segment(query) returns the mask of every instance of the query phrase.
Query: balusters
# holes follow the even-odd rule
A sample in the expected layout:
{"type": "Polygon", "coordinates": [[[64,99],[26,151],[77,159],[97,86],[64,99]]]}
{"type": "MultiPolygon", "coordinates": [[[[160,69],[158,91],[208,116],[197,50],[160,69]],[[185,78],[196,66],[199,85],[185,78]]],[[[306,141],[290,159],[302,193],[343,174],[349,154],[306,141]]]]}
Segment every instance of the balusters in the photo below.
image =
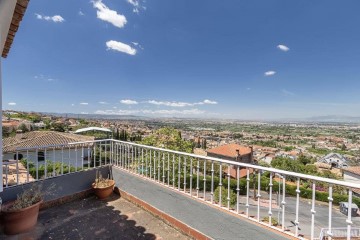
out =
{"type": "Polygon", "coordinates": [[[204,169],[203,178],[204,176],[203,181],[204,186],[203,189],[203,198],[205,202],[206,200],[206,158],[204,161],[204,169]]]}
{"type": "MultiPolygon", "coordinates": [[[[311,220],[311,240],[315,239],[314,238],[315,220],[315,215],[316,211],[315,210],[315,203],[316,185],[315,181],[313,181],[312,186],[312,202],[311,215],[312,213],[311,220]]],[[[284,230],[284,226],[282,229],[284,230]]]]}
{"type": "Polygon", "coordinates": [[[214,197],[214,161],[212,161],[211,164],[211,202],[213,205],[214,197]]]}
{"type": "Polygon", "coordinates": [[[236,177],[237,175],[236,179],[237,177],[237,186],[236,190],[237,194],[236,203],[236,211],[238,215],[239,213],[239,201],[240,189],[239,185],[240,179],[240,171],[239,166],[237,166],[237,170],[236,177]]]}
{"type": "Polygon", "coordinates": [[[228,185],[227,200],[227,207],[229,211],[230,209],[230,189],[231,191],[230,186],[230,180],[231,172],[230,174],[231,169],[231,165],[229,163],[228,166],[228,171],[227,175],[228,185]]]}
{"type": "Polygon", "coordinates": [[[296,209],[295,226],[295,236],[298,237],[299,233],[299,212],[300,196],[300,178],[297,178],[297,182],[296,187],[297,185],[296,194],[296,209]]]}
{"type": "Polygon", "coordinates": [[[260,203],[261,199],[260,201],[261,197],[261,170],[258,170],[258,182],[257,197],[257,220],[260,221],[260,203]]]}

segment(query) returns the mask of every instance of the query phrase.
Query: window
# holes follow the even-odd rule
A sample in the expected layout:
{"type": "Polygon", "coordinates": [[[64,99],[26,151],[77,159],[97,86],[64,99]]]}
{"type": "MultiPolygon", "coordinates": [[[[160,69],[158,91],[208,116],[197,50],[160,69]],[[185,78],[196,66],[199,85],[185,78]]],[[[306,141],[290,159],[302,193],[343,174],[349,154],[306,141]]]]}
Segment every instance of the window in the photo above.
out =
{"type": "Polygon", "coordinates": [[[23,159],[23,155],[21,154],[14,154],[14,157],[12,157],[16,160],[21,160],[23,159]],[[18,159],[17,158],[18,156],[18,159]]]}
{"type": "Polygon", "coordinates": [[[40,152],[39,150],[38,155],[38,161],[44,161],[45,160],[45,156],[44,152],[40,152]]]}

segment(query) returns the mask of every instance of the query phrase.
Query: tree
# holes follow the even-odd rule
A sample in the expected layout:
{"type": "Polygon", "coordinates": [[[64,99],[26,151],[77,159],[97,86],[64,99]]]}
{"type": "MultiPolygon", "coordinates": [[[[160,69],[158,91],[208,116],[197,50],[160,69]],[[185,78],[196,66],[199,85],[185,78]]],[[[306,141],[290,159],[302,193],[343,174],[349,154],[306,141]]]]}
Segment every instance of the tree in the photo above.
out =
{"type": "Polygon", "coordinates": [[[56,122],[52,124],[52,126],[54,129],[54,131],[63,132],[65,132],[65,126],[64,124],[59,122],[56,122]]]}
{"type": "Polygon", "coordinates": [[[192,153],[194,145],[191,141],[183,140],[180,135],[178,130],[177,130],[173,128],[166,127],[164,128],[159,129],[152,134],[148,136],[141,141],[142,144],[152,146],[168,149],[173,150],[185,152],[192,153]]]}
{"type": "Polygon", "coordinates": [[[10,128],[6,126],[3,126],[2,129],[2,136],[3,138],[11,136],[10,135],[10,128]]]}
{"type": "Polygon", "coordinates": [[[118,127],[116,130],[115,138],[116,140],[120,140],[120,135],[118,127]]]}
{"type": "Polygon", "coordinates": [[[199,148],[201,147],[200,138],[199,136],[197,139],[197,143],[196,147],[199,148]]]}
{"type": "Polygon", "coordinates": [[[298,161],[302,163],[304,165],[306,165],[312,162],[312,159],[308,157],[304,156],[306,155],[300,154],[297,160],[298,161]]]}
{"type": "Polygon", "coordinates": [[[24,123],[23,123],[19,125],[18,129],[22,131],[24,133],[29,131],[29,130],[24,123]]]}
{"type": "Polygon", "coordinates": [[[341,147],[342,152],[343,151],[346,151],[347,148],[345,144],[343,143],[341,147]]]}
{"type": "Polygon", "coordinates": [[[202,147],[205,151],[207,148],[207,143],[206,139],[203,139],[202,142],[202,147]]]}

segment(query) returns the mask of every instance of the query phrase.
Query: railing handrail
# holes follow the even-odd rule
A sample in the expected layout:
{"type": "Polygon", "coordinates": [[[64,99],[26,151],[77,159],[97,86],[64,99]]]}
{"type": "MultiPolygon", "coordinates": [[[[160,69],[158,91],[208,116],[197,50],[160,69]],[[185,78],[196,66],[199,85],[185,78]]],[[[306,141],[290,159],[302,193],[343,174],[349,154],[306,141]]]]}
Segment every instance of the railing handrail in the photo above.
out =
{"type": "Polygon", "coordinates": [[[342,181],[320,177],[309,175],[293,172],[278,169],[274,168],[265,167],[257,165],[250,164],[237,162],[213,157],[198,155],[190,153],[181,152],[174,150],[165,149],[151,146],[143,145],[135,143],[111,139],[115,142],[118,142],[135,146],[144,147],[155,150],[167,152],[201,159],[215,161],[228,164],[235,166],[254,168],[261,170],[268,171],[281,174],[281,175],[297,177],[303,179],[309,179],[318,182],[326,182],[332,184],[341,185],[347,187],[356,188],[360,189],[360,184],[342,181]]]}
{"type": "Polygon", "coordinates": [[[302,179],[306,179],[311,180],[317,182],[325,182],[331,184],[339,185],[350,188],[355,188],[360,189],[360,184],[321,177],[315,176],[283,170],[245,163],[237,162],[213,157],[198,155],[191,153],[182,152],[174,150],[172,150],[156,147],[130,142],[123,141],[112,139],[103,139],[101,140],[94,140],[90,141],[76,142],[65,144],[52,145],[48,145],[26,148],[17,148],[16,151],[25,151],[33,149],[53,148],[60,147],[64,147],[70,145],[75,145],[92,143],[105,142],[113,142],[125,144],[145,148],[165,152],[194,158],[213,161],[235,166],[258,169],[259,170],[268,171],[273,173],[277,173],[282,175],[296,177],[302,179]]]}

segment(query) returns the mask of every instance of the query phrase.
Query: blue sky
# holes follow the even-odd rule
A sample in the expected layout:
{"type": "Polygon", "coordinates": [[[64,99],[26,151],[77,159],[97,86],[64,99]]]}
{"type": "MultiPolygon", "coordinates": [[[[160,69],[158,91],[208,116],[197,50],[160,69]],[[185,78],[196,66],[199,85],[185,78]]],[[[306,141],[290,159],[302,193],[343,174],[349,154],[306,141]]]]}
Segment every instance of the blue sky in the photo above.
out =
{"type": "Polygon", "coordinates": [[[360,1],[291,1],[287,0],[247,1],[238,0],[210,1],[129,0],[103,1],[37,0],[30,3],[9,55],[3,62],[3,109],[32,111],[144,115],[154,117],[162,116],[255,119],[300,118],[331,114],[357,116],[360,109],[360,30],[360,1]]]}

